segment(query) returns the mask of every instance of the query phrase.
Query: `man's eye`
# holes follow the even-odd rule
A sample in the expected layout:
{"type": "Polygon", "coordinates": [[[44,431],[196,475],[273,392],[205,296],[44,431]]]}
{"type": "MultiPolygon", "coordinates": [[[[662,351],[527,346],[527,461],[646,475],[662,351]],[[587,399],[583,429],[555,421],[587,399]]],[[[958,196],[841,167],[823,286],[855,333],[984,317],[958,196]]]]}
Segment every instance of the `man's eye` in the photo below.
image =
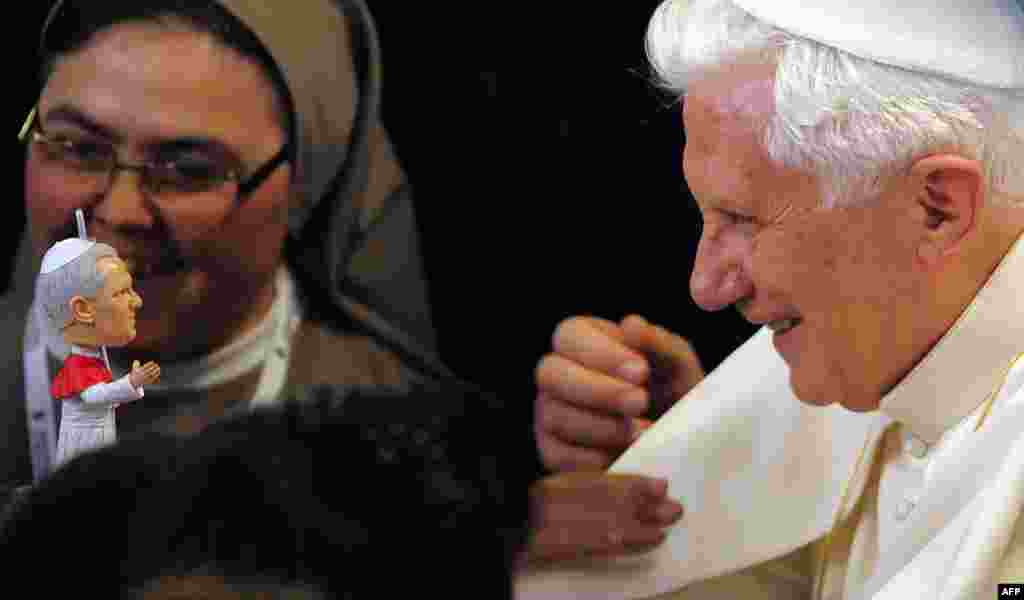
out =
{"type": "Polygon", "coordinates": [[[110,147],[104,144],[89,142],[71,142],[66,145],[71,152],[82,158],[105,158],[111,155],[110,147]]]}
{"type": "Polygon", "coordinates": [[[718,212],[728,221],[734,224],[742,225],[753,224],[757,222],[756,218],[749,216],[729,211],[719,210],[718,212]]]}
{"type": "Polygon", "coordinates": [[[67,138],[57,137],[50,146],[51,155],[76,164],[84,166],[98,165],[102,166],[109,162],[113,151],[108,144],[83,140],[75,140],[67,138]]]}
{"type": "Polygon", "coordinates": [[[224,182],[229,176],[230,171],[220,163],[204,159],[183,158],[158,164],[151,173],[154,184],[158,187],[164,187],[175,188],[182,191],[201,191],[224,182]]]}
{"type": "Polygon", "coordinates": [[[181,177],[196,180],[206,180],[217,179],[223,175],[224,170],[219,164],[208,161],[198,160],[181,160],[174,163],[174,168],[181,177]]]}
{"type": "Polygon", "coordinates": [[[746,215],[735,213],[731,216],[737,225],[757,225],[759,222],[757,218],[753,216],[746,215]]]}

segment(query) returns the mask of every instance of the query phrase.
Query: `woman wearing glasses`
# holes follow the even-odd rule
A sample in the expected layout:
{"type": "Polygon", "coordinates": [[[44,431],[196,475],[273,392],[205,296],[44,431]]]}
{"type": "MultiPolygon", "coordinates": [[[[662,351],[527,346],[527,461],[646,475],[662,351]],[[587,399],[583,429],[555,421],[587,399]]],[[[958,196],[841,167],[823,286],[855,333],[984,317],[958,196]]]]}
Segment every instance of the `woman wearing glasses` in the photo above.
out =
{"type": "Polygon", "coordinates": [[[192,1],[153,0],[67,1],[54,6],[42,33],[42,85],[36,106],[23,125],[27,233],[21,244],[12,290],[3,304],[7,390],[2,418],[7,450],[0,461],[0,481],[27,482],[52,470],[59,415],[41,387],[53,377],[57,342],[42,336],[30,309],[32,282],[43,252],[57,240],[75,236],[74,211],[83,208],[89,237],[113,246],[128,266],[145,303],[138,315],[137,338],[127,347],[109,352],[115,376],[127,373],[128,358],[161,363],[162,383],[147,390],[147,404],[119,407],[116,425],[121,436],[151,429],[194,431],[228,412],[271,403],[292,387],[314,383],[408,386],[410,382],[447,376],[434,351],[410,192],[377,117],[379,85],[375,32],[362,1],[307,0],[276,10],[262,0],[192,1]]]}
{"type": "MultiPolygon", "coordinates": [[[[0,325],[13,341],[0,347],[5,361],[7,452],[0,454],[0,481],[40,479],[50,471],[57,426],[47,387],[58,366],[31,308],[31,287],[43,251],[56,240],[75,236],[75,210],[84,209],[88,236],[113,247],[126,264],[143,299],[132,344],[109,352],[115,376],[125,373],[126,358],[160,363],[160,383],[146,387],[146,401],[120,406],[116,416],[119,439],[153,429],[193,432],[226,415],[269,404],[314,384],[414,387],[421,381],[454,379],[434,357],[410,194],[377,116],[379,88],[376,40],[362,0],[190,0],[67,0],[56,5],[42,33],[43,85],[36,108],[23,125],[28,234],[22,244],[12,293],[0,308],[0,325]]],[[[663,527],[679,518],[664,483],[635,477],[579,473],[531,486],[535,534],[528,554],[533,560],[576,556],[580,547],[599,552],[643,547],[663,540],[663,527]]],[[[529,422],[509,426],[507,414],[496,414],[480,424],[521,435],[530,451],[516,461],[530,480],[541,472],[529,422]]],[[[510,498],[524,491],[510,482],[510,498]]]]}

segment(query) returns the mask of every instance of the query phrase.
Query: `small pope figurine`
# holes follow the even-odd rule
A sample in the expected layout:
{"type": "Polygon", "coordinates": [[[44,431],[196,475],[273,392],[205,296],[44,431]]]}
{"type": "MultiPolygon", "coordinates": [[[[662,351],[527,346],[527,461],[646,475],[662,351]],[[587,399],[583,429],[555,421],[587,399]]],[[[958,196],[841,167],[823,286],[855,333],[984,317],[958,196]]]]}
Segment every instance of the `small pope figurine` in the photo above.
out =
{"type": "Polygon", "coordinates": [[[152,361],[142,366],[135,360],[131,372],[115,382],[101,352],[102,346],[124,346],[135,338],[135,312],[142,306],[142,300],[133,288],[131,275],[113,247],[86,239],[70,238],[56,243],[44,254],[37,286],[37,296],[51,328],[60,334],[71,351],[52,383],[50,394],[63,405],[56,453],[58,465],[89,449],[113,443],[116,439],[115,405],[136,400],[144,395],[143,385],[155,383],[159,379],[160,367],[152,361]]]}

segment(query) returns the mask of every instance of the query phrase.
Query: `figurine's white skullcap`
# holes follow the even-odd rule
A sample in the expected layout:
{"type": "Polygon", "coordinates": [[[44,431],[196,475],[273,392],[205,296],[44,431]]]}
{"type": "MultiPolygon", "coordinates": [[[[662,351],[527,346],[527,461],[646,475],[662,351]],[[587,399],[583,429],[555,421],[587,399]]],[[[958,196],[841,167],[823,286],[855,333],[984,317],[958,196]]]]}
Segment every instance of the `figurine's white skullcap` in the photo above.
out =
{"type": "Polygon", "coordinates": [[[780,29],[845,51],[856,56],[892,66],[934,74],[977,85],[1006,89],[1024,90],[1024,5],[1018,0],[733,0],[736,4],[754,16],[780,29]]]}
{"type": "Polygon", "coordinates": [[[67,264],[80,256],[96,243],[90,240],[78,238],[67,238],[56,243],[47,251],[43,258],[40,273],[49,273],[67,264]]]}

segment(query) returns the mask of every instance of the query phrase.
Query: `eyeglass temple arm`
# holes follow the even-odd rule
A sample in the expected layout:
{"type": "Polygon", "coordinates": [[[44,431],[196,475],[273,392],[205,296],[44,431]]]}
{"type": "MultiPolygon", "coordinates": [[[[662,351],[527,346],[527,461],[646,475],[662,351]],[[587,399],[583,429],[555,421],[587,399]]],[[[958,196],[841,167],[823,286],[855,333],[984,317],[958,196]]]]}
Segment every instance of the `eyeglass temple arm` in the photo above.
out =
{"type": "Polygon", "coordinates": [[[262,184],[277,167],[290,159],[291,149],[291,143],[288,141],[274,157],[255,171],[245,180],[239,182],[238,195],[238,199],[243,199],[262,184]]]}
{"type": "Polygon", "coordinates": [[[30,130],[34,122],[37,110],[37,106],[33,106],[25,119],[18,135],[18,140],[22,143],[30,130]]]}

